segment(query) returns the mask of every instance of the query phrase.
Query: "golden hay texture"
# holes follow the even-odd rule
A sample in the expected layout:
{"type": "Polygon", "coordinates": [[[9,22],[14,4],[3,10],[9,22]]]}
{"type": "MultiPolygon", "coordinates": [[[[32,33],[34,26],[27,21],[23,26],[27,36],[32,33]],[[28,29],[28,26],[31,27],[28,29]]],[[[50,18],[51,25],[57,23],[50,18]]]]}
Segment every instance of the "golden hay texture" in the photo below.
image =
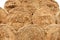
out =
{"type": "Polygon", "coordinates": [[[56,20],[57,24],[60,24],[60,9],[59,11],[56,15],[56,20]]]}
{"type": "Polygon", "coordinates": [[[12,28],[12,30],[16,32],[17,31],[25,25],[22,23],[7,23],[7,25],[11,25],[8,27],[12,28]]]}
{"type": "Polygon", "coordinates": [[[35,24],[39,25],[44,28],[48,25],[53,24],[55,24],[55,17],[48,12],[48,13],[47,15],[47,11],[43,11],[39,10],[38,11],[37,10],[33,16],[32,15],[32,20],[33,24],[35,24]]]}
{"type": "Polygon", "coordinates": [[[43,29],[42,28],[38,28],[38,26],[34,25],[25,25],[23,28],[19,29],[17,37],[18,40],[44,40],[45,38],[45,34],[43,29]]]}
{"type": "Polygon", "coordinates": [[[52,13],[52,12],[48,6],[42,6],[42,7],[34,12],[33,15],[35,14],[39,14],[42,15],[47,14],[48,15],[49,14],[54,15],[54,13],[52,13]]]}
{"type": "MultiPolygon", "coordinates": [[[[54,16],[59,9],[59,7],[57,3],[57,2],[50,0],[7,0],[7,2],[5,4],[5,8],[8,12],[12,9],[17,7],[21,7],[22,6],[33,13],[34,13],[34,11],[41,8],[42,6],[48,6],[49,8],[52,12],[53,14],[54,12],[54,16]]],[[[44,8],[45,8],[46,7],[44,7],[44,8]]]]}
{"type": "Polygon", "coordinates": [[[45,28],[47,34],[46,39],[47,40],[60,40],[60,24],[52,24],[48,26],[45,28]]]}
{"type": "Polygon", "coordinates": [[[4,8],[8,11],[11,9],[15,8],[15,7],[19,6],[20,2],[17,0],[7,0],[4,6],[6,7],[4,8]]]}
{"type": "Polygon", "coordinates": [[[7,13],[4,9],[0,8],[0,23],[6,23],[7,21],[6,16],[7,18],[7,13]]]}
{"type": "Polygon", "coordinates": [[[17,30],[22,27],[26,24],[30,24],[32,20],[31,21],[32,16],[32,12],[31,14],[28,10],[23,9],[25,8],[20,8],[19,7],[12,9],[9,13],[11,14],[8,14],[7,19],[7,20],[9,24],[9,25],[14,26],[11,28],[15,28],[13,29],[17,30]]]}
{"type": "Polygon", "coordinates": [[[7,2],[5,4],[5,8],[8,12],[12,9],[17,7],[21,7],[21,6],[26,8],[27,9],[32,12],[32,9],[34,12],[35,8],[35,7],[30,4],[27,3],[32,2],[32,0],[31,1],[25,0],[21,1],[23,0],[7,0],[7,2]]]}
{"type": "Polygon", "coordinates": [[[15,40],[15,36],[12,31],[8,28],[8,25],[2,24],[0,24],[0,40],[15,40]]]}
{"type": "MultiPolygon", "coordinates": [[[[53,11],[51,12],[55,14],[54,15],[58,12],[59,8],[59,4],[58,6],[57,2],[53,1],[42,0],[44,1],[40,2],[40,5],[47,6],[49,6],[47,7],[51,10],[49,11],[53,11]]],[[[45,8],[45,7],[44,6],[44,8],[45,8]]]]}
{"type": "Polygon", "coordinates": [[[60,23],[59,25],[60,21],[60,16],[59,7],[58,3],[53,0],[7,0],[4,6],[4,9],[0,8],[0,40],[60,40],[60,25],[59,27],[60,23]]]}
{"type": "Polygon", "coordinates": [[[31,18],[32,14],[25,10],[21,8],[21,10],[18,6],[18,8],[16,8],[9,12],[10,13],[7,18],[9,22],[14,22],[12,23],[16,22],[23,23],[27,23],[31,22],[31,18]]]}

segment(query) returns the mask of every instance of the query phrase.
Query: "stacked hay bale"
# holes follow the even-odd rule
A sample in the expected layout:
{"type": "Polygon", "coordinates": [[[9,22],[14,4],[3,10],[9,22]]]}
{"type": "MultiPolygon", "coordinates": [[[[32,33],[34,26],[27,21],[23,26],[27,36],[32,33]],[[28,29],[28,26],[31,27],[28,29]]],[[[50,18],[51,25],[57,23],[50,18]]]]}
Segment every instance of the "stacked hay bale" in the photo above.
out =
{"type": "Polygon", "coordinates": [[[57,4],[58,3],[53,0],[7,0],[5,4],[4,9],[0,8],[0,29],[1,27],[0,33],[1,31],[0,36],[0,40],[60,40],[59,38],[60,36],[60,31],[59,33],[60,28],[59,24],[60,24],[59,20],[60,22],[59,18],[60,19],[59,15],[60,17],[59,9],[59,5],[57,4]],[[2,30],[6,30],[10,32],[6,32],[4,31],[4,33],[2,33],[3,31],[2,30]],[[8,34],[9,37],[8,38],[6,37],[7,35],[5,37],[5,34],[8,34]]]}

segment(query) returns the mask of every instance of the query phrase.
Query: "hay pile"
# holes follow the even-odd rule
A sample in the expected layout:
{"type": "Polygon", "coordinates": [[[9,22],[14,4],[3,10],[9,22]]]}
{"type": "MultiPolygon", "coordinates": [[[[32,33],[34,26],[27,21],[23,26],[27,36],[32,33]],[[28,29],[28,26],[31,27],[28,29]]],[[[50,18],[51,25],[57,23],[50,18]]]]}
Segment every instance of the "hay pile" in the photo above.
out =
{"type": "Polygon", "coordinates": [[[4,6],[4,10],[3,8],[0,8],[0,40],[60,40],[60,13],[59,6],[57,2],[53,0],[7,0],[4,6]]]}

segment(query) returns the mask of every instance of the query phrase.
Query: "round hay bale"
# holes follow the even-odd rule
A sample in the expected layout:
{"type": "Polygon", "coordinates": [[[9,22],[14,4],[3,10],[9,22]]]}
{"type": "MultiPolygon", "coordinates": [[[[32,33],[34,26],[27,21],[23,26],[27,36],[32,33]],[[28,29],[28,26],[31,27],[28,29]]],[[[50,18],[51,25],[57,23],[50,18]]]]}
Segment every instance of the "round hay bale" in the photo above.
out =
{"type": "Polygon", "coordinates": [[[45,33],[43,29],[41,28],[38,27],[40,26],[32,25],[25,25],[23,28],[19,29],[17,37],[18,40],[44,40],[45,38],[45,33]]]}
{"type": "Polygon", "coordinates": [[[15,28],[13,29],[17,30],[22,27],[26,24],[28,24],[33,23],[30,21],[32,21],[31,17],[32,19],[32,13],[29,12],[23,8],[20,8],[18,7],[13,9],[8,13],[10,13],[7,17],[7,18],[9,25],[14,26],[11,28],[15,28]]]}
{"type": "Polygon", "coordinates": [[[49,13],[48,12],[48,15],[46,11],[37,11],[37,13],[36,11],[34,15],[33,13],[32,20],[33,24],[35,24],[39,25],[44,28],[48,25],[53,24],[55,24],[55,20],[56,20],[54,16],[49,13]]]}
{"type": "Polygon", "coordinates": [[[60,40],[60,24],[52,24],[48,26],[45,28],[46,34],[47,32],[46,40],[60,40]]]}
{"type": "Polygon", "coordinates": [[[10,29],[9,27],[8,29],[8,25],[2,24],[0,24],[0,40],[15,40],[15,35],[14,34],[10,29]]]}

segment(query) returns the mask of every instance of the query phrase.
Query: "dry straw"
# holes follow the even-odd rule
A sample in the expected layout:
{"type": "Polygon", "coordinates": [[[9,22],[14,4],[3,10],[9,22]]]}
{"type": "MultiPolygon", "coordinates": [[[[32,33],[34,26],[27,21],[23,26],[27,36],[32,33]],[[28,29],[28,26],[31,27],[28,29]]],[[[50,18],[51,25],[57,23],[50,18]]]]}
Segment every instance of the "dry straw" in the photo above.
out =
{"type": "Polygon", "coordinates": [[[47,26],[45,30],[46,30],[47,36],[46,35],[46,40],[60,40],[60,24],[52,24],[48,26],[47,26]]]}
{"type": "Polygon", "coordinates": [[[8,26],[9,25],[1,24],[0,25],[0,40],[15,40],[15,36],[8,26]]]}
{"type": "Polygon", "coordinates": [[[40,26],[32,25],[26,25],[18,31],[18,35],[17,36],[18,40],[44,40],[45,36],[45,33],[43,29],[41,28],[38,27],[40,26]]]}

